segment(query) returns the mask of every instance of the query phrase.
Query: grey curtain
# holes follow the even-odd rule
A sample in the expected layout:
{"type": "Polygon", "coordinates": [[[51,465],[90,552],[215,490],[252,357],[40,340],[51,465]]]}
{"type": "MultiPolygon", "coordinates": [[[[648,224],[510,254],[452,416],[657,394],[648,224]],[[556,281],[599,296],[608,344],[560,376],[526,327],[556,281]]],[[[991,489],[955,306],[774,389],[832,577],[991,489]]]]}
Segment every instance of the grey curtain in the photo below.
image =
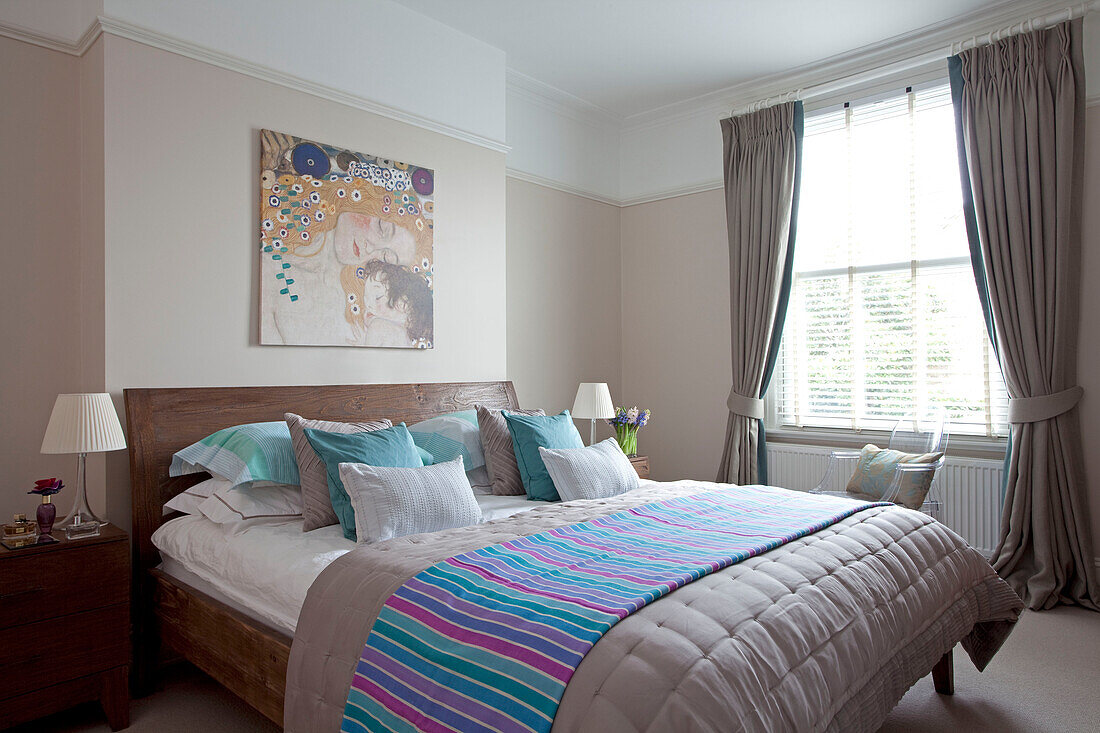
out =
{"type": "Polygon", "coordinates": [[[732,388],[726,401],[729,412],[723,453],[716,481],[745,484],[766,480],[766,455],[763,449],[763,395],[775,364],[789,296],[798,187],[800,177],[803,118],[802,102],[790,102],[722,121],[727,229],[730,260],[730,298],[732,335],[732,388]]]}
{"type": "Polygon", "coordinates": [[[948,62],[960,136],[960,158],[976,279],[1010,397],[1009,418],[1013,430],[1008,457],[1000,540],[993,559],[994,567],[1033,609],[1049,608],[1059,603],[1075,603],[1096,609],[1100,597],[1094,577],[1079,417],[1076,406],[1083,392],[1076,382],[1080,277],[1085,83],[1082,64],[1081,23],[1079,19],[1046,30],[1018,35],[961,53],[948,62]]]}

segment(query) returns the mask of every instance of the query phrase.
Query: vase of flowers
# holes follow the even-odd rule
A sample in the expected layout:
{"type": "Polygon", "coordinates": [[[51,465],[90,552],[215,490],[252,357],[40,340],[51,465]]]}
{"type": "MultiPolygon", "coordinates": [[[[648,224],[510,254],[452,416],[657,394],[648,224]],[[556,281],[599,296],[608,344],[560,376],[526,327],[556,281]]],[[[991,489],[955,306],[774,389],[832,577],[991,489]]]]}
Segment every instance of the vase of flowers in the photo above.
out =
{"type": "Polygon", "coordinates": [[[52,502],[51,497],[65,487],[63,482],[57,478],[36,480],[35,487],[27,493],[42,496],[42,503],[37,507],[36,516],[40,532],[47,535],[51,534],[53,525],[56,518],[56,507],[52,502]]]}
{"type": "Polygon", "coordinates": [[[636,406],[629,409],[617,406],[615,416],[607,421],[615,430],[617,442],[625,454],[632,457],[637,455],[637,438],[639,430],[647,424],[651,414],[650,410],[639,410],[636,406]]]}

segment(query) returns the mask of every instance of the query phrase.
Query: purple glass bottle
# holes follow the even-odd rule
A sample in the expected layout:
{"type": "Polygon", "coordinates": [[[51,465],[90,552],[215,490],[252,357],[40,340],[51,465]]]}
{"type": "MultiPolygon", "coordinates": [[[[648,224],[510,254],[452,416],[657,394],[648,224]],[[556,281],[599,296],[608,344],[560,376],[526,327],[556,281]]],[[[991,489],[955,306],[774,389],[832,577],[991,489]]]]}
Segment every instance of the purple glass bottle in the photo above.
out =
{"type": "Polygon", "coordinates": [[[37,507],[36,516],[40,533],[49,535],[52,531],[53,526],[56,516],[56,507],[52,504],[51,497],[47,495],[43,497],[43,502],[37,507]]]}

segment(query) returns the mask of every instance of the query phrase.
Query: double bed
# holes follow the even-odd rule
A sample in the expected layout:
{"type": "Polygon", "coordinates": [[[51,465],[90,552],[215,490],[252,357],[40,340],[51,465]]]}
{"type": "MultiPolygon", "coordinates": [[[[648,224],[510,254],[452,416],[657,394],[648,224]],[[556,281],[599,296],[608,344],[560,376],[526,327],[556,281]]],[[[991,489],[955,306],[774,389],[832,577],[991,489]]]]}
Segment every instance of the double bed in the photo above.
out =
{"type": "MultiPolygon", "coordinates": [[[[819,531],[700,578],[641,608],[612,627],[584,658],[569,681],[553,724],[555,730],[875,730],[907,688],[935,667],[937,690],[950,692],[950,652],[959,641],[981,669],[989,661],[1011,629],[1023,605],[980,556],[951,531],[922,514],[893,506],[868,508],[819,531]]],[[[510,382],[406,385],[152,389],[126,390],[132,482],[138,683],[151,684],[163,646],[188,659],[274,721],[292,731],[338,730],[354,667],[381,606],[391,594],[423,569],[463,552],[570,525],[656,501],[714,490],[715,484],[643,482],[638,489],[613,498],[549,504],[499,497],[478,497],[486,521],[477,525],[356,546],[331,527],[303,534],[300,519],[255,519],[230,526],[205,524],[202,517],[164,517],[162,505],[203,477],[167,478],[173,452],[227,426],[280,419],[285,411],[338,422],[385,418],[409,423],[471,407],[519,408],[510,382]]]]}

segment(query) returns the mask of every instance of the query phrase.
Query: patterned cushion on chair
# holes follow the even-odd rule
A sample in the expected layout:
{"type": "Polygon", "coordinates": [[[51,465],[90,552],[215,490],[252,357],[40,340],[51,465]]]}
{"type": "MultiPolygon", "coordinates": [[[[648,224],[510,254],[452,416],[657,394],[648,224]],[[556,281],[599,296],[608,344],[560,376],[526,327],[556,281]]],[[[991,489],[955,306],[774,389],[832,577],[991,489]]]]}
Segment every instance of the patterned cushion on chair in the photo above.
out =
{"type": "MultiPolygon", "coordinates": [[[[856,468],[846,488],[847,492],[855,497],[871,501],[882,501],[893,482],[898,464],[902,463],[933,464],[945,455],[941,452],[921,454],[912,454],[890,449],[881,449],[871,443],[862,448],[856,468]]],[[[934,476],[933,470],[902,474],[898,495],[889,500],[912,509],[920,509],[930,489],[934,476]]]]}

